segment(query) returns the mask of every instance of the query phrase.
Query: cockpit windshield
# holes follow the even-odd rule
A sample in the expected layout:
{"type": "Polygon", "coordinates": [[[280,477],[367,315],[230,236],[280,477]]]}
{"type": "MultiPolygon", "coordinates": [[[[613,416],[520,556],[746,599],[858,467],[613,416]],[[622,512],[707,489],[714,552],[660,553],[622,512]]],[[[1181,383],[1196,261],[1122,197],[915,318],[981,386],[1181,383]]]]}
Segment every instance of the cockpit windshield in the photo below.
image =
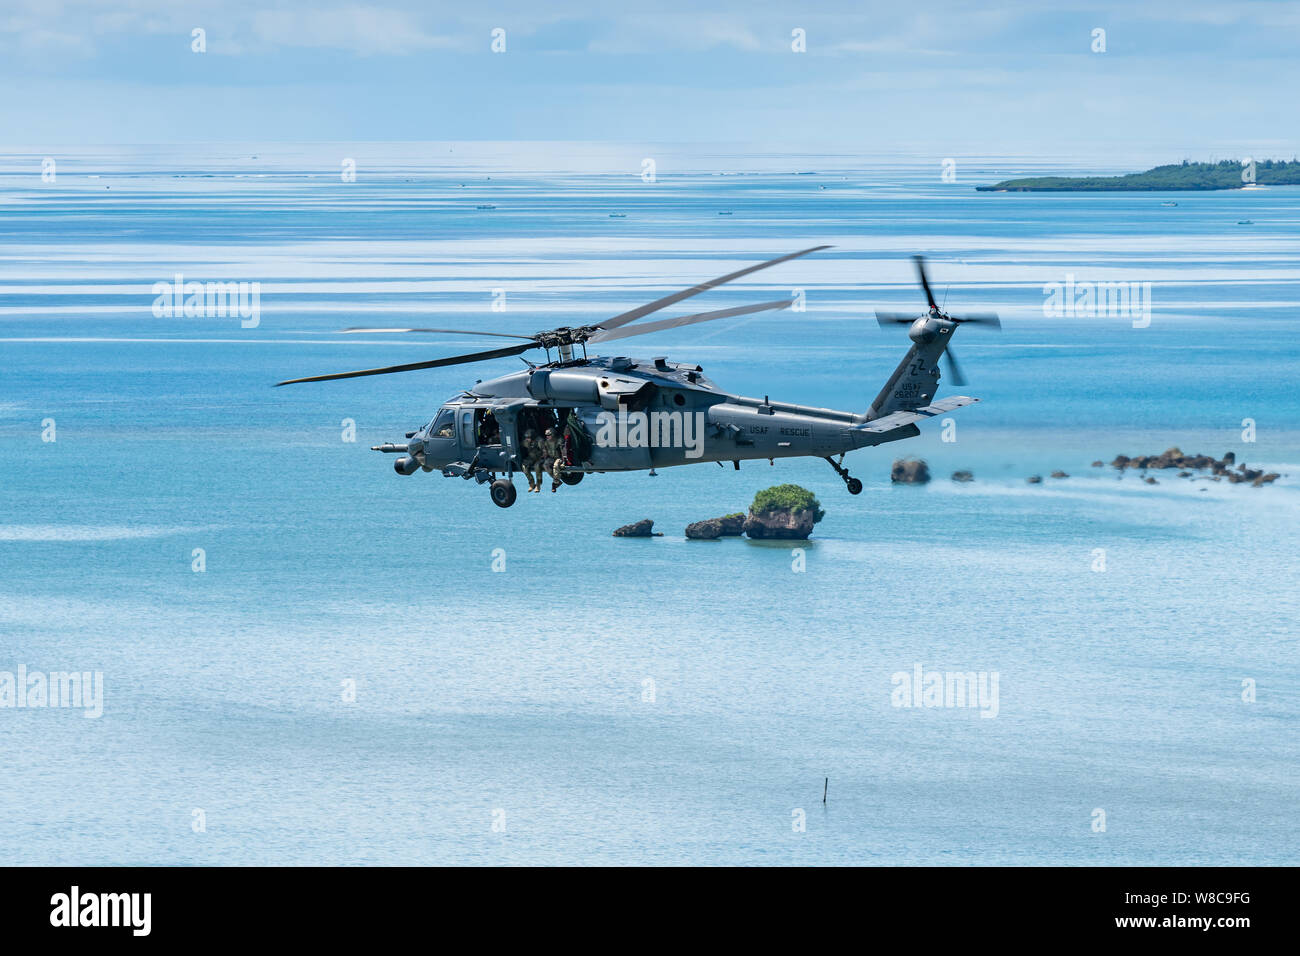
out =
{"type": "Polygon", "coordinates": [[[454,438],[454,412],[450,409],[443,409],[429,425],[428,433],[430,437],[439,438],[454,438]]]}

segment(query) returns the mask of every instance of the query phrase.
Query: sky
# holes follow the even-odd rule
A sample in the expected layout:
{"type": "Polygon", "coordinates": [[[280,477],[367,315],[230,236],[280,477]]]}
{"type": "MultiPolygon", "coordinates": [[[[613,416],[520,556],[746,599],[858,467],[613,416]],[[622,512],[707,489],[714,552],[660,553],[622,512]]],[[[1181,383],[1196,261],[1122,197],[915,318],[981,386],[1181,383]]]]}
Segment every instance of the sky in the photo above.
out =
{"type": "Polygon", "coordinates": [[[1005,0],[993,3],[835,1],[813,5],[762,0],[657,0],[653,5],[542,0],[495,2],[361,2],[242,0],[190,3],[161,0],[0,0],[0,76],[6,92],[0,111],[4,148],[228,142],[562,141],[747,144],[757,152],[821,154],[934,151],[953,156],[1015,155],[1180,158],[1292,157],[1300,152],[1297,101],[1300,79],[1300,2],[1152,0],[1118,4],[1005,0]],[[193,51],[195,29],[202,29],[205,52],[193,51]]]}

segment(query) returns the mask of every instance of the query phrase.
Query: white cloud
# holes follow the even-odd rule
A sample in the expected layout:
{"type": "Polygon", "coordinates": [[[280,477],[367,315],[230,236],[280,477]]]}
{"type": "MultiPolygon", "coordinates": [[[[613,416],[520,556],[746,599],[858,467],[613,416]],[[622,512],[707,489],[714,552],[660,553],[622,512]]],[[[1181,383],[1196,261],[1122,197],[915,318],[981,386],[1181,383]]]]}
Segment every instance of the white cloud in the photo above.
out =
{"type": "Polygon", "coordinates": [[[762,38],[751,25],[744,22],[742,18],[703,13],[672,13],[660,10],[652,15],[613,18],[603,24],[599,33],[588,45],[589,52],[604,54],[677,51],[699,52],[720,48],[755,51],[766,47],[773,50],[775,43],[782,43],[789,31],[762,38]]]}
{"type": "Polygon", "coordinates": [[[348,6],[327,10],[267,10],[254,13],[250,25],[251,34],[259,44],[271,47],[311,47],[347,50],[364,55],[387,54],[404,54],[425,50],[460,46],[464,42],[428,33],[422,28],[416,16],[405,11],[378,7],[348,6]]]}

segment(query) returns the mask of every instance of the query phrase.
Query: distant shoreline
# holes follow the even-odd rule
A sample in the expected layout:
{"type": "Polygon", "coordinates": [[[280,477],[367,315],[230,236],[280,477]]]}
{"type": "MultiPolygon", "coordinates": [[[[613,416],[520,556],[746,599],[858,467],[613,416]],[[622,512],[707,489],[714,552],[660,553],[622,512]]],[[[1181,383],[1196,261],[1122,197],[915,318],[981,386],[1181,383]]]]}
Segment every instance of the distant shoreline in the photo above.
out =
{"type": "Polygon", "coordinates": [[[1217,163],[1196,163],[1186,162],[1154,167],[1146,171],[1117,176],[1095,177],[1036,177],[1006,180],[993,185],[975,186],[978,192],[1092,192],[1209,191],[1245,188],[1260,185],[1300,185],[1300,161],[1223,160],[1217,163]]]}

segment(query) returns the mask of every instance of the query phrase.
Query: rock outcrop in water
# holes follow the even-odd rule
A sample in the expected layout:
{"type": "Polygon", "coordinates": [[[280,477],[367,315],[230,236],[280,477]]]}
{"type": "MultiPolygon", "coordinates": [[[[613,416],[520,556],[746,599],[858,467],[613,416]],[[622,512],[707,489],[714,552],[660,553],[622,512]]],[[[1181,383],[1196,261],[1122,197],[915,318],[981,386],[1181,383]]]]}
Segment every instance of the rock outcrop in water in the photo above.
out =
{"type": "Polygon", "coordinates": [[[707,519],[707,520],[691,523],[685,529],[685,535],[688,539],[701,540],[712,540],[720,538],[722,535],[720,519],[707,519]]]}
{"type": "Polygon", "coordinates": [[[1198,470],[1210,469],[1216,472],[1226,471],[1227,467],[1235,461],[1235,456],[1229,451],[1221,461],[1207,455],[1186,455],[1176,446],[1168,449],[1159,455],[1138,456],[1131,458],[1120,454],[1111,462],[1111,466],[1120,470],[1131,469],[1139,470],[1172,468],[1198,470]]]}
{"type": "Polygon", "coordinates": [[[891,471],[891,482],[896,483],[905,483],[924,484],[929,482],[931,477],[927,464],[924,460],[909,458],[894,460],[891,471]]]}
{"type": "Polygon", "coordinates": [[[694,539],[711,540],[726,536],[738,536],[743,533],[746,516],[740,512],[716,518],[692,523],[686,527],[685,534],[687,538],[694,539]]]}
{"type": "Polygon", "coordinates": [[[721,522],[721,534],[724,536],[739,536],[743,534],[746,516],[744,512],[737,512],[732,514],[726,515],[714,520],[721,522]]]}
{"type": "Polygon", "coordinates": [[[653,532],[653,519],[643,519],[635,523],[620,527],[612,532],[613,536],[620,537],[646,537],[663,536],[661,532],[653,532]]]}
{"type": "Polygon", "coordinates": [[[685,528],[686,538],[696,540],[714,540],[719,538],[744,534],[756,539],[807,539],[815,526],[825,515],[813,493],[794,484],[785,484],[764,489],[756,495],[747,515],[739,512],[692,523],[685,528]]]}
{"type": "Polygon", "coordinates": [[[793,484],[784,484],[763,490],[756,495],[743,525],[744,533],[753,539],[805,539],[809,537],[815,524],[824,518],[824,512],[814,495],[808,490],[793,484]]]}
{"type": "Polygon", "coordinates": [[[956,482],[960,482],[964,483],[973,481],[974,477],[972,472],[968,470],[960,470],[952,473],[952,480],[956,482]]]}
{"type": "MultiPolygon", "coordinates": [[[[1270,483],[1281,477],[1279,473],[1266,473],[1261,469],[1251,469],[1244,463],[1238,464],[1235,470],[1230,467],[1236,463],[1235,452],[1228,451],[1220,460],[1205,454],[1186,455],[1176,446],[1168,449],[1159,455],[1130,457],[1120,454],[1111,462],[1111,466],[1122,472],[1126,470],[1146,471],[1150,469],[1179,469],[1178,478],[1192,478],[1194,472],[1207,470],[1211,472],[1211,480],[1220,481],[1226,478],[1231,483],[1250,483],[1254,488],[1270,483]]],[[[1144,480],[1149,484],[1159,483],[1153,478],[1145,475],[1144,480]]]]}
{"type": "Polygon", "coordinates": [[[746,519],[745,532],[751,539],[807,539],[812,532],[815,521],[810,511],[796,511],[794,512],[776,512],[750,516],[746,519]]]}

